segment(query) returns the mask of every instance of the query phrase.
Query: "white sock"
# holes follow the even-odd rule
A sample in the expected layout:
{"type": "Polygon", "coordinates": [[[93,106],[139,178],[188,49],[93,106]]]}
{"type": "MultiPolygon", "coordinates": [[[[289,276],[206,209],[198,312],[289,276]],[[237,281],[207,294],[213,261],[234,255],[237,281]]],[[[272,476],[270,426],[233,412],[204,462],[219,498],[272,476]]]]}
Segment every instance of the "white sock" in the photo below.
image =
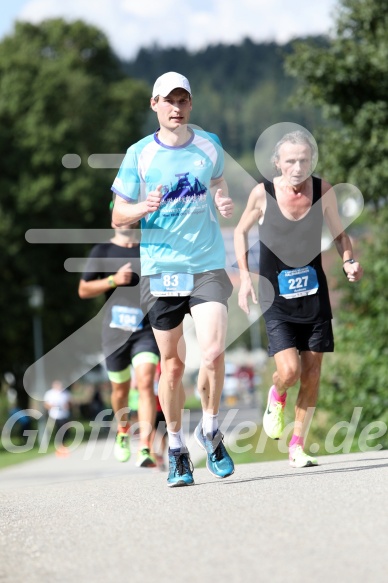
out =
{"type": "Polygon", "coordinates": [[[213,436],[217,431],[218,429],[218,413],[213,415],[203,411],[202,428],[204,435],[208,435],[209,434],[213,436]]]}
{"type": "Polygon", "coordinates": [[[178,432],[174,432],[167,430],[168,434],[169,445],[170,449],[181,449],[186,447],[185,442],[184,435],[182,427],[178,432]]]}

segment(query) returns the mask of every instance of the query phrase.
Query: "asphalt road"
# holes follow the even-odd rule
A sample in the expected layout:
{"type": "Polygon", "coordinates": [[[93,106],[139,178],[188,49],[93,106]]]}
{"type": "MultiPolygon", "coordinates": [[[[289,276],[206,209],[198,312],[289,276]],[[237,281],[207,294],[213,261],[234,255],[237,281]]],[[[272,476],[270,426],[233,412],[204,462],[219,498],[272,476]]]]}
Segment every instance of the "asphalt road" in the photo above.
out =
{"type": "MultiPolygon", "coordinates": [[[[0,471],[0,583],[61,583],[87,581],[110,583],[115,581],[183,583],[203,581],[236,583],[319,582],[386,582],[388,578],[387,547],[388,451],[321,457],[319,467],[301,470],[291,469],[286,460],[237,466],[235,474],[226,480],[216,480],[204,469],[195,469],[195,487],[169,489],[166,485],[166,474],[155,470],[136,468],[132,458],[127,464],[119,464],[110,456],[112,443],[97,441],[92,452],[81,446],[67,457],[60,458],[52,455],[0,471]]],[[[190,443],[194,458],[200,455],[190,443]]]]}

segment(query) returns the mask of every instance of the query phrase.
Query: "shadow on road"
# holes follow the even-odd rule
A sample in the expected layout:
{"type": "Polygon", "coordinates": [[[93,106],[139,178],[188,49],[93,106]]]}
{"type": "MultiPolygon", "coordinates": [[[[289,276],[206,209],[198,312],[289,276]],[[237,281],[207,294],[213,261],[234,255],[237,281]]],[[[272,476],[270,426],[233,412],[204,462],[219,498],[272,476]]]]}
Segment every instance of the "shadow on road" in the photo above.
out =
{"type": "MultiPolygon", "coordinates": [[[[287,473],[264,476],[259,476],[250,478],[234,479],[228,479],[217,482],[213,480],[205,481],[207,482],[196,483],[196,486],[201,486],[209,484],[229,485],[252,482],[257,481],[272,480],[292,478],[307,478],[318,475],[333,474],[341,474],[345,473],[379,469],[384,468],[388,468],[388,464],[375,464],[368,466],[356,466],[349,468],[332,468],[324,469],[319,466],[304,468],[287,473]]],[[[367,459],[359,461],[376,461],[367,459]]],[[[340,463],[352,463],[349,461],[347,462],[337,462],[340,463]]],[[[384,460],[388,459],[388,458],[380,458],[384,460]]]]}

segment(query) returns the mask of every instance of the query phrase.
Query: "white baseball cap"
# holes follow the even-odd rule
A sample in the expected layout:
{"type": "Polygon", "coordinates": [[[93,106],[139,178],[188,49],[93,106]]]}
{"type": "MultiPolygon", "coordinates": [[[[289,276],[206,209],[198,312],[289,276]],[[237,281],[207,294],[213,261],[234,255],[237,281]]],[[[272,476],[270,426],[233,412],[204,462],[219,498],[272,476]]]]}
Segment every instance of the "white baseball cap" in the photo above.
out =
{"type": "Polygon", "coordinates": [[[189,82],[187,78],[180,74],[175,72],[167,72],[159,77],[155,82],[152,93],[152,97],[154,98],[159,95],[165,98],[172,91],[177,88],[185,89],[191,96],[191,90],[189,82]]]}

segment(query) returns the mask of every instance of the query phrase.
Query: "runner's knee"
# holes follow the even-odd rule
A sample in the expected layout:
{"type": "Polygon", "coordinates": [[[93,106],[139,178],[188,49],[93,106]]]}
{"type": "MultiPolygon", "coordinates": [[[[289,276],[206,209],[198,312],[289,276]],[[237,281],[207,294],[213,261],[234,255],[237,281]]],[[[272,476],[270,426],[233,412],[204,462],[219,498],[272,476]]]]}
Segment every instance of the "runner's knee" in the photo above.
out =
{"type": "Polygon", "coordinates": [[[204,365],[208,368],[212,369],[216,369],[224,364],[224,347],[216,343],[215,343],[204,350],[202,354],[202,358],[204,365]]]}
{"type": "Polygon", "coordinates": [[[283,385],[287,387],[291,387],[296,384],[299,380],[301,375],[300,368],[292,367],[283,368],[277,371],[279,378],[283,385]]]}
{"type": "Polygon", "coordinates": [[[128,398],[129,390],[129,383],[124,385],[125,384],[118,384],[112,383],[112,391],[114,394],[116,398],[128,398]]]}
{"type": "Polygon", "coordinates": [[[167,383],[171,389],[177,387],[182,379],[184,372],[184,363],[179,359],[168,359],[163,362],[162,367],[162,373],[163,381],[167,383]]]}

